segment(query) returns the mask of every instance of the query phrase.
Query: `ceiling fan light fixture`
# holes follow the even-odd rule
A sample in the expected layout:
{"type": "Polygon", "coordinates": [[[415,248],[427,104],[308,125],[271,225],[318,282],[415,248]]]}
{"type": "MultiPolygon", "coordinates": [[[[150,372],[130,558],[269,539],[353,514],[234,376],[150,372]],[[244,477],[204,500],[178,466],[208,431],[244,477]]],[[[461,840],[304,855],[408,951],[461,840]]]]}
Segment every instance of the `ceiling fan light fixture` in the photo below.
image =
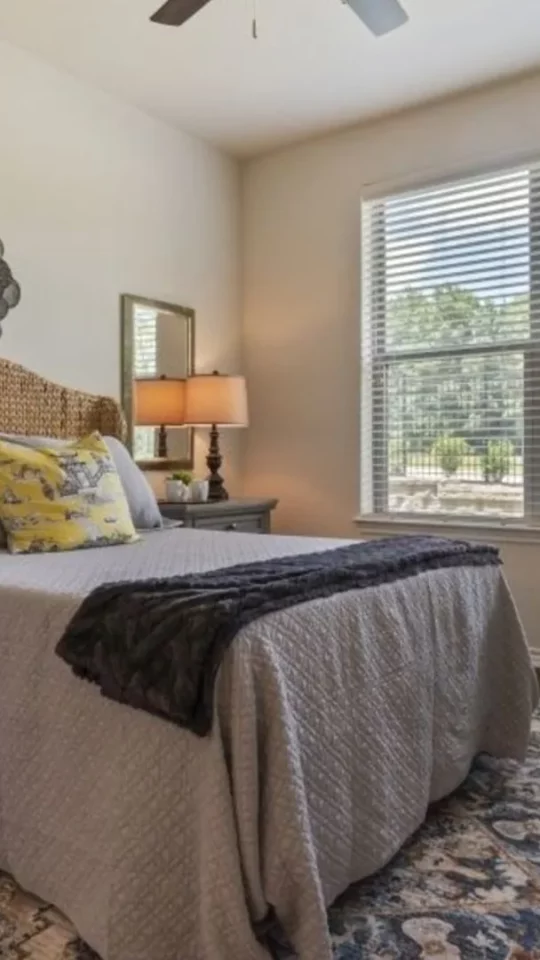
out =
{"type": "MultiPolygon", "coordinates": [[[[408,21],[408,16],[398,0],[344,0],[374,35],[380,36],[396,29],[408,21]]],[[[167,0],[150,18],[152,22],[170,26],[180,26],[196,14],[211,1],[209,0],[167,0]]],[[[254,13],[252,27],[253,38],[257,37],[257,21],[255,9],[256,0],[254,0],[254,13]]]]}

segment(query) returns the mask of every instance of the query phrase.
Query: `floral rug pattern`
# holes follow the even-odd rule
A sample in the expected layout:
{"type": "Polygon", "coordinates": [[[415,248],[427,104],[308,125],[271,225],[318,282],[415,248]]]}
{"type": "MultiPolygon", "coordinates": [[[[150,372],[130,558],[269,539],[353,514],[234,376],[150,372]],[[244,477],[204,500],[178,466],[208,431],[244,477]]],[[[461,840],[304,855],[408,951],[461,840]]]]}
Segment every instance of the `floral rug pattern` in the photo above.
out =
{"type": "MultiPolygon", "coordinates": [[[[480,757],[464,785],[451,797],[430,809],[426,822],[389,865],[377,875],[350,888],[328,911],[335,960],[540,960],[540,715],[534,719],[530,747],[525,765],[480,757]]],[[[56,909],[21,891],[10,877],[0,873],[0,957],[4,960],[99,960],[77,937],[71,925],[56,909]]],[[[293,956],[287,948],[274,942],[272,951],[283,960],[293,956]]]]}

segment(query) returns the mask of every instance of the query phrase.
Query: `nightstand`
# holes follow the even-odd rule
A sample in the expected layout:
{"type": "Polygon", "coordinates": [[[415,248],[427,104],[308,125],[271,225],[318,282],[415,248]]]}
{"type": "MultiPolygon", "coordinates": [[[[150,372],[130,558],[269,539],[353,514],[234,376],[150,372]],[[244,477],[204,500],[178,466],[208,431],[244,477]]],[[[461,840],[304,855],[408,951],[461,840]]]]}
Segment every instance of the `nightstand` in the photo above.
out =
{"type": "Polygon", "coordinates": [[[270,533],[271,525],[271,512],[279,502],[275,499],[256,499],[242,498],[216,502],[203,503],[159,501],[160,513],[166,518],[183,521],[183,527],[252,533],[270,533]]]}

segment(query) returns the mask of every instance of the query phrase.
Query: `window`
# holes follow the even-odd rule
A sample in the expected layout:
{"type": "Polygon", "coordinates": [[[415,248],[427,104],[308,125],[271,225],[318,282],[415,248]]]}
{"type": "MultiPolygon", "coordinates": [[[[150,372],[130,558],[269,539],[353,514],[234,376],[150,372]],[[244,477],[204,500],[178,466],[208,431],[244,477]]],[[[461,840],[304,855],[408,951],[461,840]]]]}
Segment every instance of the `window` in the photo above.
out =
{"type": "Polygon", "coordinates": [[[363,207],[363,259],[362,510],[365,514],[442,516],[501,519],[540,523],[540,164],[364,202],[363,207]]]}
{"type": "MultiPolygon", "coordinates": [[[[134,318],[134,377],[152,377],[157,375],[157,311],[137,305],[134,318]]],[[[154,427],[135,427],[133,437],[134,459],[152,459],[155,455],[155,448],[156,432],[154,427]]]]}

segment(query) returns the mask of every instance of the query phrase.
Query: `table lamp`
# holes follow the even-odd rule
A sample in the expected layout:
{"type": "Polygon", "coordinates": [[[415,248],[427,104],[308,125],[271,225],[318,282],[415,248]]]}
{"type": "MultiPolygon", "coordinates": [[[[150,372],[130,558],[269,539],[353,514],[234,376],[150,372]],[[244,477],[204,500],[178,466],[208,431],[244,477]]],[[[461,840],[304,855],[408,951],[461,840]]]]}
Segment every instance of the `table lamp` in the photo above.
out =
{"type": "Polygon", "coordinates": [[[134,380],[134,423],[139,426],[159,427],[158,457],[165,459],[168,457],[166,428],[172,426],[184,426],[185,394],[186,381],[182,379],[169,378],[162,376],[158,378],[138,378],[134,380]]]}
{"type": "Polygon", "coordinates": [[[222,464],[222,458],[219,447],[219,436],[218,427],[244,427],[248,425],[247,395],[245,377],[224,375],[215,370],[212,374],[202,374],[189,377],[186,382],[185,413],[184,421],[186,425],[210,427],[210,443],[206,462],[209,470],[209,501],[220,501],[228,499],[228,494],[224,486],[224,482],[219,472],[222,464]]]}

